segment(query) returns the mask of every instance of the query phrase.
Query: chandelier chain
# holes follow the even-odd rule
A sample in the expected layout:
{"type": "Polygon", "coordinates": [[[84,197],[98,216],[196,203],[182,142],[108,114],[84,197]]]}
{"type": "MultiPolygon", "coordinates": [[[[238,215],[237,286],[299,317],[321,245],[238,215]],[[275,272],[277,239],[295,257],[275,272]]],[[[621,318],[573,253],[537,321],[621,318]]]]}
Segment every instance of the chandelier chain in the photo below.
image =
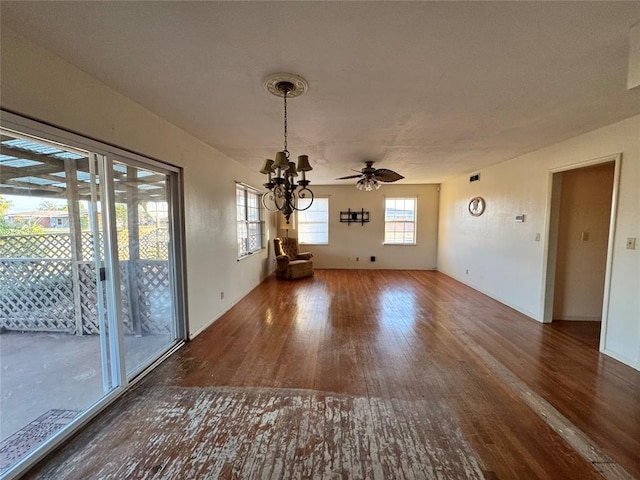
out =
{"type": "Polygon", "coordinates": [[[285,154],[287,159],[289,159],[288,143],[287,140],[288,136],[287,115],[287,95],[288,91],[285,90],[283,95],[284,99],[284,150],[283,150],[285,154]]]}

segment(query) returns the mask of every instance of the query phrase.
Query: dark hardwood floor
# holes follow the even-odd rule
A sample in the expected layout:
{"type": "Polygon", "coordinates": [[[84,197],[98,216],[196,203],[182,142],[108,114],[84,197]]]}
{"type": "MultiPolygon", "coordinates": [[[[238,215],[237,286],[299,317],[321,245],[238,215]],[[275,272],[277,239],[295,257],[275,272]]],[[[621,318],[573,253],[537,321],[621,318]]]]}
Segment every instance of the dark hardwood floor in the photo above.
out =
{"type": "MultiPolygon", "coordinates": [[[[438,272],[424,271],[317,270],[315,277],[291,282],[269,278],[210,327],[145,378],[126,396],[93,422],[93,433],[116,427],[110,421],[128,413],[127,397],[156,394],[166,388],[190,390],[212,387],[273,391],[299,389],[322,397],[378,399],[409,419],[412,404],[433,422],[452,422],[470,447],[485,479],[602,479],[592,462],[585,459],[514,391],[485,359],[492,357],[587,436],[600,450],[634,477],[640,478],[640,373],[598,352],[598,323],[560,322],[543,325],[438,272]],[[483,359],[477,351],[487,352],[483,359]]],[[[89,442],[82,434],[31,472],[33,478],[69,473],[68,478],[81,478],[92,470],[70,470],[67,465],[89,442]]],[[[400,472],[386,471],[384,478],[432,478],[400,472]]],[[[342,478],[369,478],[342,465],[342,478]]],[[[106,450],[96,462],[118,462],[106,450]]],[[[446,474],[441,478],[476,478],[459,472],[446,474]]],[[[134,469],[131,478],[164,478],[144,475],[134,469]]],[[[438,454],[444,457],[455,453],[442,448],[438,454]]],[[[263,470],[261,478],[277,478],[263,470]]],[[[227,472],[222,478],[244,477],[227,472]]],[[[315,478],[313,471],[297,478],[315,478]]],[[[151,422],[145,428],[156,429],[151,422]]]]}

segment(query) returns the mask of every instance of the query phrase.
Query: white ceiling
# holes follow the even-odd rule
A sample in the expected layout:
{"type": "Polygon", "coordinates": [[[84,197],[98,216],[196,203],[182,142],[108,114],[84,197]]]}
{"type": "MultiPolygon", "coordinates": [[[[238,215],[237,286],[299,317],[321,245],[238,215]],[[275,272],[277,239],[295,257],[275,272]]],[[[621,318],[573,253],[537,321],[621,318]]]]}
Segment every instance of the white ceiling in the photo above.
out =
{"type": "Polygon", "coordinates": [[[308,153],[315,170],[308,175],[314,184],[337,183],[334,179],[361,168],[365,159],[377,160],[376,167],[394,169],[406,177],[403,183],[437,183],[450,176],[477,171],[482,168],[640,113],[640,88],[626,91],[629,27],[640,21],[640,2],[140,2],[0,2],[2,24],[53,51],[106,84],[256,171],[263,160],[282,148],[282,100],[267,93],[261,82],[266,75],[283,71],[303,75],[311,85],[306,95],[289,101],[289,149],[293,155],[308,153]]]}

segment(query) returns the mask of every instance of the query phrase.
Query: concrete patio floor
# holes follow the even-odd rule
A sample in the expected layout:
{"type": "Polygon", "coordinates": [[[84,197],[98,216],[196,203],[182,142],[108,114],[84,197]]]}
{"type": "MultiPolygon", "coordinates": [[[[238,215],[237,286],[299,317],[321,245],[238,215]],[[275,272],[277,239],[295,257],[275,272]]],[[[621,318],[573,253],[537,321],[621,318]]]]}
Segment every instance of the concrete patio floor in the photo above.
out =
{"type": "MultiPolygon", "coordinates": [[[[29,332],[5,332],[0,335],[0,442],[50,410],[56,409],[84,411],[104,396],[99,335],[77,336],[61,333],[29,332]]],[[[127,372],[149,363],[172,344],[170,335],[125,336],[127,372]]]]}

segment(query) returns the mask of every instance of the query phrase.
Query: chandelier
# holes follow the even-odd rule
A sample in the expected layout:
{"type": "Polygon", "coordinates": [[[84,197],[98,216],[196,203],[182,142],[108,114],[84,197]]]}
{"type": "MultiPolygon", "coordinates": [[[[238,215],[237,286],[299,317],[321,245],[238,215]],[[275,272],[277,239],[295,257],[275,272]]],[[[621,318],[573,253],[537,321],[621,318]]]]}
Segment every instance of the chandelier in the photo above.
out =
{"type": "Polygon", "coordinates": [[[282,73],[267,76],[264,82],[265,88],[272,94],[283,98],[284,104],[284,149],[276,153],[275,161],[271,159],[266,159],[260,173],[267,175],[267,183],[263,184],[268,191],[262,195],[262,202],[265,208],[270,211],[280,211],[284,216],[288,225],[291,214],[295,211],[303,211],[310,207],[314,199],[313,193],[307,186],[311,183],[306,178],[306,172],[312,170],[307,154],[298,156],[297,166],[290,158],[287,141],[288,137],[287,99],[299,96],[305,93],[308,88],[306,80],[297,75],[282,73]],[[302,208],[298,206],[298,199],[310,198],[309,204],[302,208]],[[297,173],[301,172],[301,179],[296,182],[297,173]]]}

